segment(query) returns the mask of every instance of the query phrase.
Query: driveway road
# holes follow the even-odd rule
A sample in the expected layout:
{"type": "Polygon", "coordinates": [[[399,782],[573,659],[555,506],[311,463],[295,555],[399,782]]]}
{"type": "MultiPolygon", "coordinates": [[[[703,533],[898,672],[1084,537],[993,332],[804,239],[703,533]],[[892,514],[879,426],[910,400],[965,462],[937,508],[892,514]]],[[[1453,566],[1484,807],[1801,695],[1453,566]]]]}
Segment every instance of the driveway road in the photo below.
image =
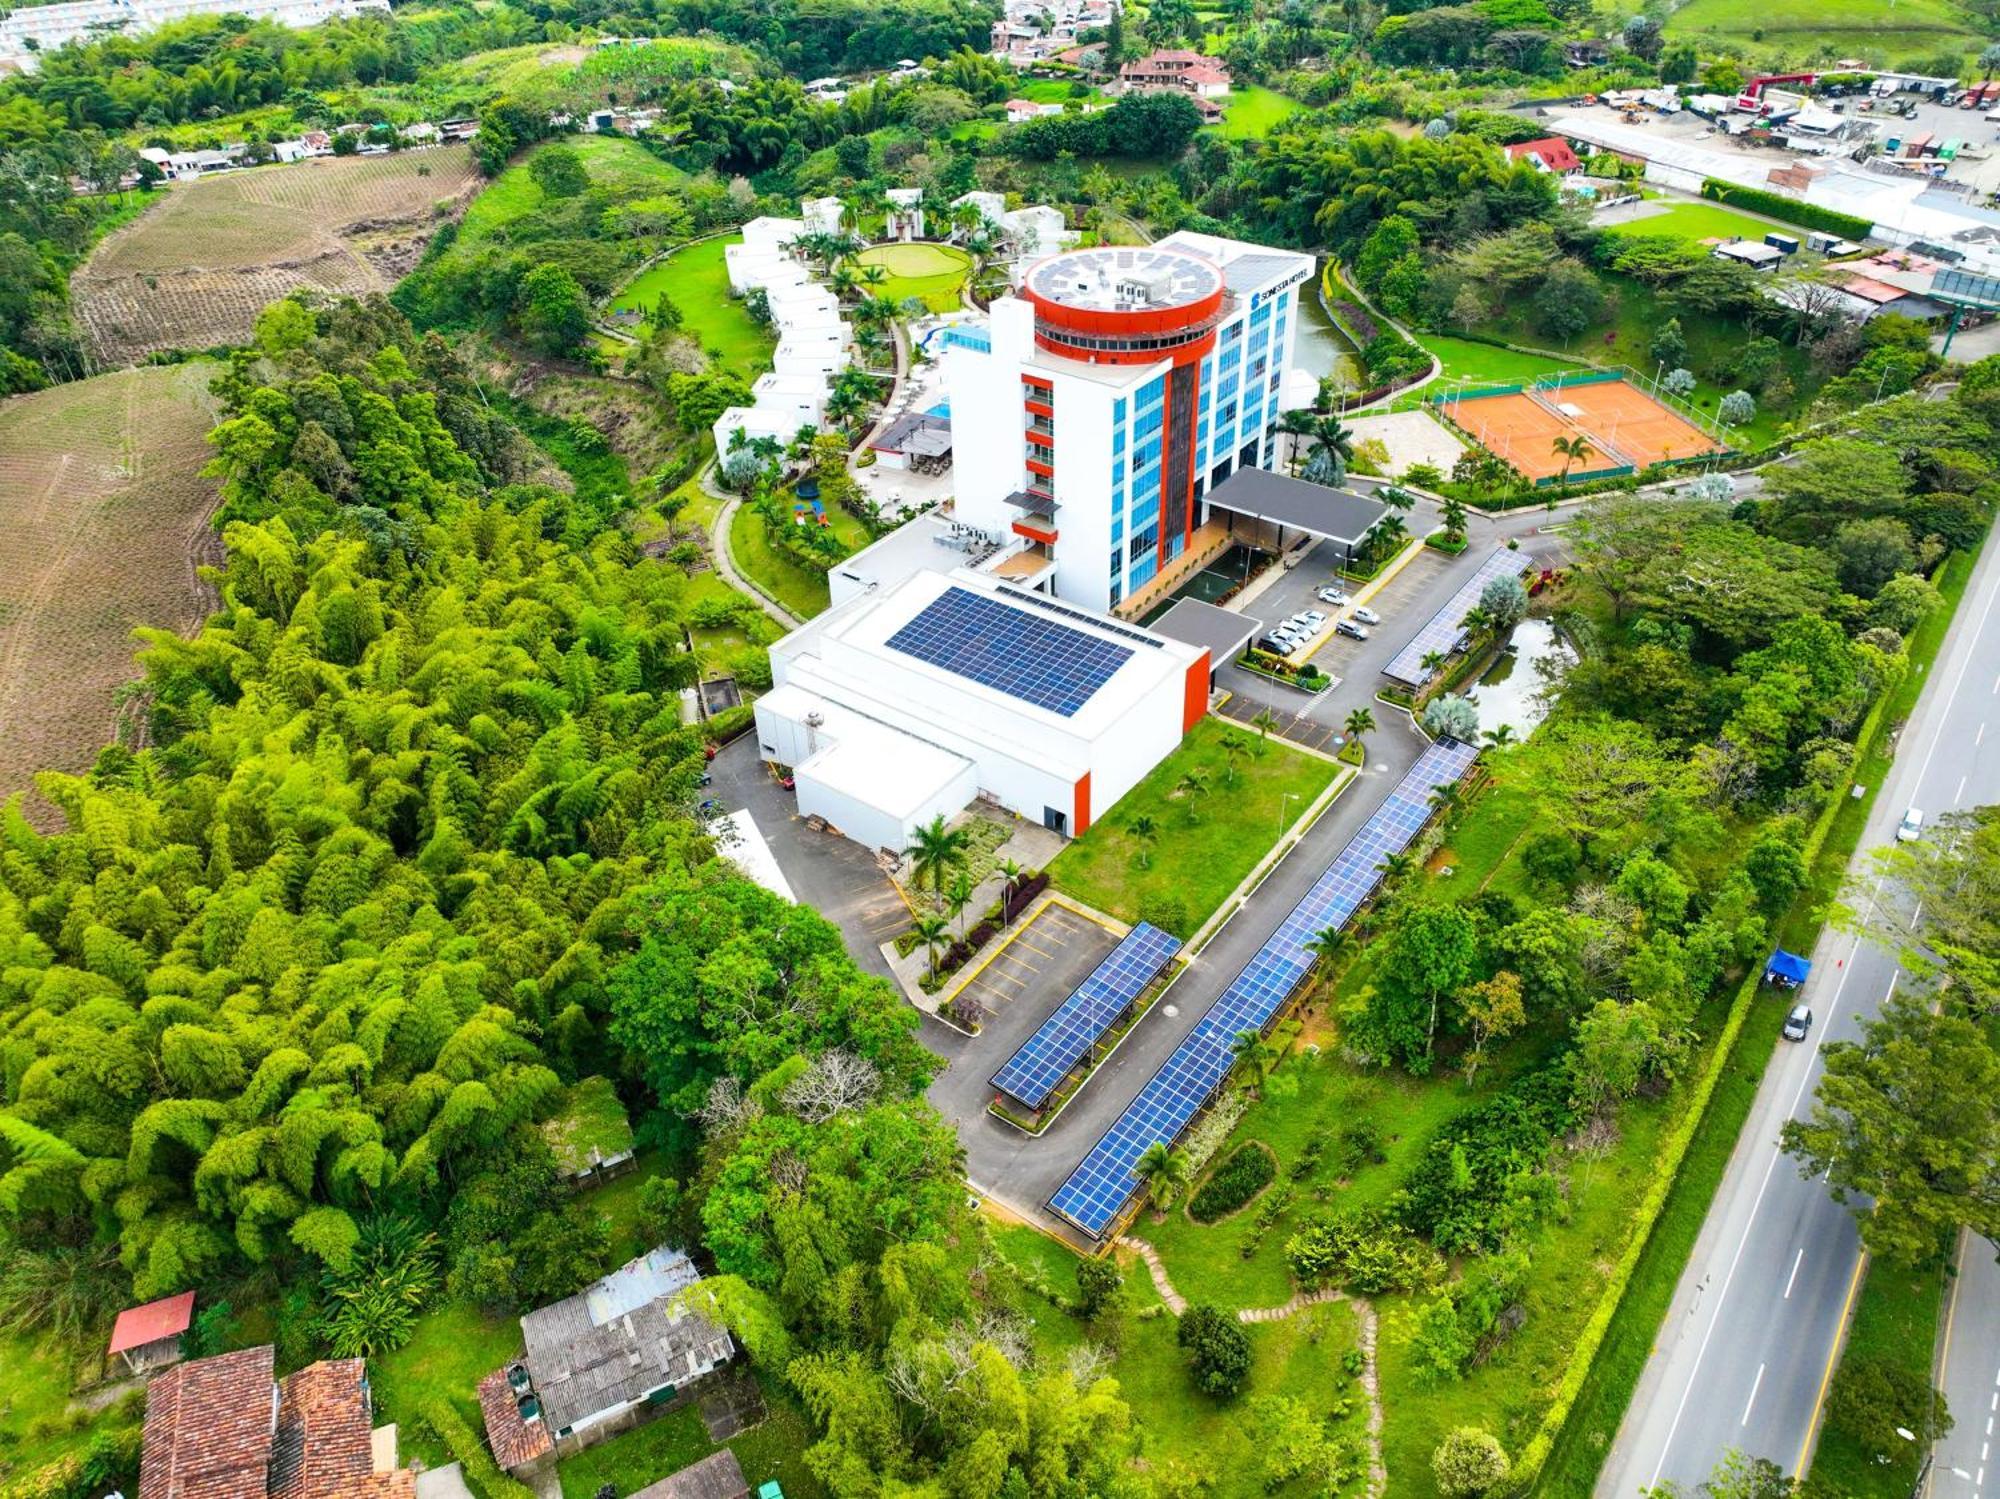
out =
{"type": "Polygon", "coordinates": [[[1996,1421],[2000,1421],[2000,1264],[1994,1243],[1968,1233],[1961,1244],[1944,1337],[1939,1348],[1939,1384],[1955,1426],[1936,1446],[1927,1491],[1928,1499],[1989,1499],[2000,1487],[2000,1447],[1995,1446],[1996,1421]]]}
{"type": "MultiPolygon", "coordinates": [[[[1783,1122],[1808,1110],[1823,1072],[1821,1048],[1827,1040],[1855,1040],[1902,977],[1895,956],[1863,939],[1829,928],[1817,944],[1805,997],[1816,1013],[1809,1044],[1779,1043],[1597,1486],[1602,1499],[1625,1499],[1665,1479],[1693,1489],[1732,1447],[1798,1474],[1807,1465],[1817,1433],[1817,1417],[1860,1274],[1859,1236],[1849,1209],[1833,1201],[1823,1180],[1803,1178],[1775,1144],[1783,1122]]],[[[1913,716],[1901,735],[1892,769],[1867,823],[1856,859],[1889,840],[1907,807],[1921,807],[1930,819],[1950,810],[2000,801],[2000,752],[1981,743],[2000,735],[2000,546],[1987,545],[1913,716]]],[[[1965,1344],[1966,1356],[1990,1366],[2000,1339],[2000,1300],[1988,1295],[1977,1322],[1989,1331],[1981,1344],[1965,1344]]],[[[1983,1429],[1987,1411],[1961,1418],[1983,1429]]],[[[1955,1487],[1949,1499],[1973,1499],[1955,1487]]]]}

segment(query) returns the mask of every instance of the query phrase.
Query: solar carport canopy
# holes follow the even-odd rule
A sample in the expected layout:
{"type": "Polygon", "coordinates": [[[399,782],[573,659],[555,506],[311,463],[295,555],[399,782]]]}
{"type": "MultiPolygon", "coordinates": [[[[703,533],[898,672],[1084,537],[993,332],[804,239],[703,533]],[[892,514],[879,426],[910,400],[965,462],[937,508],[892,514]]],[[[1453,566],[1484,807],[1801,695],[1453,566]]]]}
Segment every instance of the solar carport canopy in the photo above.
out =
{"type": "Polygon", "coordinates": [[[1268,522],[1331,540],[1350,548],[1357,547],[1387,512],[1388,507],[1376,499],[1353,490],[1331,488],[1256,468],[1240,468],[1208,494],[1209,505],[1252,519],[1268,522]]]}

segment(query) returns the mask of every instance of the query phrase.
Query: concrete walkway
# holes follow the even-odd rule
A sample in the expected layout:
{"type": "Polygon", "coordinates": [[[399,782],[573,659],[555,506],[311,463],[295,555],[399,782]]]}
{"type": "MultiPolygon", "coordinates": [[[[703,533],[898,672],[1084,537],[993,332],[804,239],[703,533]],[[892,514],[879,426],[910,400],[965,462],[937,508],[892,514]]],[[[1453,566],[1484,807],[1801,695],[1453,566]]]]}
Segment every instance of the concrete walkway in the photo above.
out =
{"type": "Polygon", "coordinates": [[[729,585],[757,602],[772,619],[788,630],[797,628],[804,621],[780,604],[760,587],[743,575],[734,562],[729,539],[734,516],[743,501],[741,496],[730,494],[716,486],[712,479],[717,467],[712,464],[700,475],[703,491],[723,501],[710,532],[710,555],[718,575],[729,585]]]}
{"type": "Polygon", "coordinates": [[[1177,1317],[1186,1313],[1188,1303],[1175,1289],[1156,1250],[1147,1241],[1125,1234],[1116,1241],[1119,1245],[1136,1253],[1145,1264],[1157,1292],[1169,1310],[1177,1317]]]}

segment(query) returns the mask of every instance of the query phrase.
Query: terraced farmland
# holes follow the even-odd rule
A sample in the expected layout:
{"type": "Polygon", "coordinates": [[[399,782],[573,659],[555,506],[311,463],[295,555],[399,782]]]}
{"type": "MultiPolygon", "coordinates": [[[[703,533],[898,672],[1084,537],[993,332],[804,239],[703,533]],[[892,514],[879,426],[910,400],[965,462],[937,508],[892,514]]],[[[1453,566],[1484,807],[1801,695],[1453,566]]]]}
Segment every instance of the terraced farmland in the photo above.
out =
{"type": "Polygon", "coordinates": [[[123,371],[0,402],[0,799],[26,788],[39,768],[84,769],[115,732],[121,686],[134,678],[135,625],[185,630],[200,622],[207,592],[196,576],[196,561],[220,561],[220,547],[207,521],[218,491],[199,471],[210,454],[205,439],[217,412],[206,388],[216,366],[194,363],[123,371]]]}
{"type": "Polygon", "coordinates": [[[262,307],[304,286],[339,295],[386,290],[413,265],[437,225],[464,205],[481,180],[467,147],[451,146],[384,156],[339,158],[232,172],[173,187],[143,217],[107,238],[72,280],[73,301],[97,357],[106,364],[125,364],[160,349],[196,349],[244,341],[262,307]]]}

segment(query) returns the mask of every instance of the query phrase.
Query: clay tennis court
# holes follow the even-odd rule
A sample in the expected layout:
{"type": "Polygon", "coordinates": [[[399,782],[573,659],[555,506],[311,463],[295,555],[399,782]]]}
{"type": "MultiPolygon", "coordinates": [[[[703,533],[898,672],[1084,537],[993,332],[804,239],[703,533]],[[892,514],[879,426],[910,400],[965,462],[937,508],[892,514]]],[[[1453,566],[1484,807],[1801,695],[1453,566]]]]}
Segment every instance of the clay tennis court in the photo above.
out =
{"type": "Polygon", "coordinates": [[[1704,455],[1723,447],[1691,422],[1630,383],[1618,380],[1539,387],[1532,392],[1464,396],[1443,402],[1442,412],[1489,450],[1535,481],[1561,476],[1567,466],[1573,478],[1626,464],[1641,469],[1658,462],[1704,455]],[[1580,434],[1589,439],[1591,452],[1572,461],[1554,451],[1554,440],[1580,434]]]}
{"type": "Polygon", "coordinates": [[[1593,444],[1588,455],[1571,461],[1553,451],[1554,439],[1575,435],[1578,429],[1556,413],[1538,404],[1526,394],[1499,394],[1446,401],[1442,411],[1483,446],[1531,480],[1559,476],[1567,465],[1574,476],[1617,466],[1619,461],[1604,454],[1593,444]]]}
{"type": "Polygon", "coordinates": [[[1722,447],[1687,419],[1628,382],[1622,380],[1544,389],[1542,394],[1573,414],[1574,421],[1593,437],[1600,437],[1642,467],[1657,462],[1705,455],[1722,447]]]}

